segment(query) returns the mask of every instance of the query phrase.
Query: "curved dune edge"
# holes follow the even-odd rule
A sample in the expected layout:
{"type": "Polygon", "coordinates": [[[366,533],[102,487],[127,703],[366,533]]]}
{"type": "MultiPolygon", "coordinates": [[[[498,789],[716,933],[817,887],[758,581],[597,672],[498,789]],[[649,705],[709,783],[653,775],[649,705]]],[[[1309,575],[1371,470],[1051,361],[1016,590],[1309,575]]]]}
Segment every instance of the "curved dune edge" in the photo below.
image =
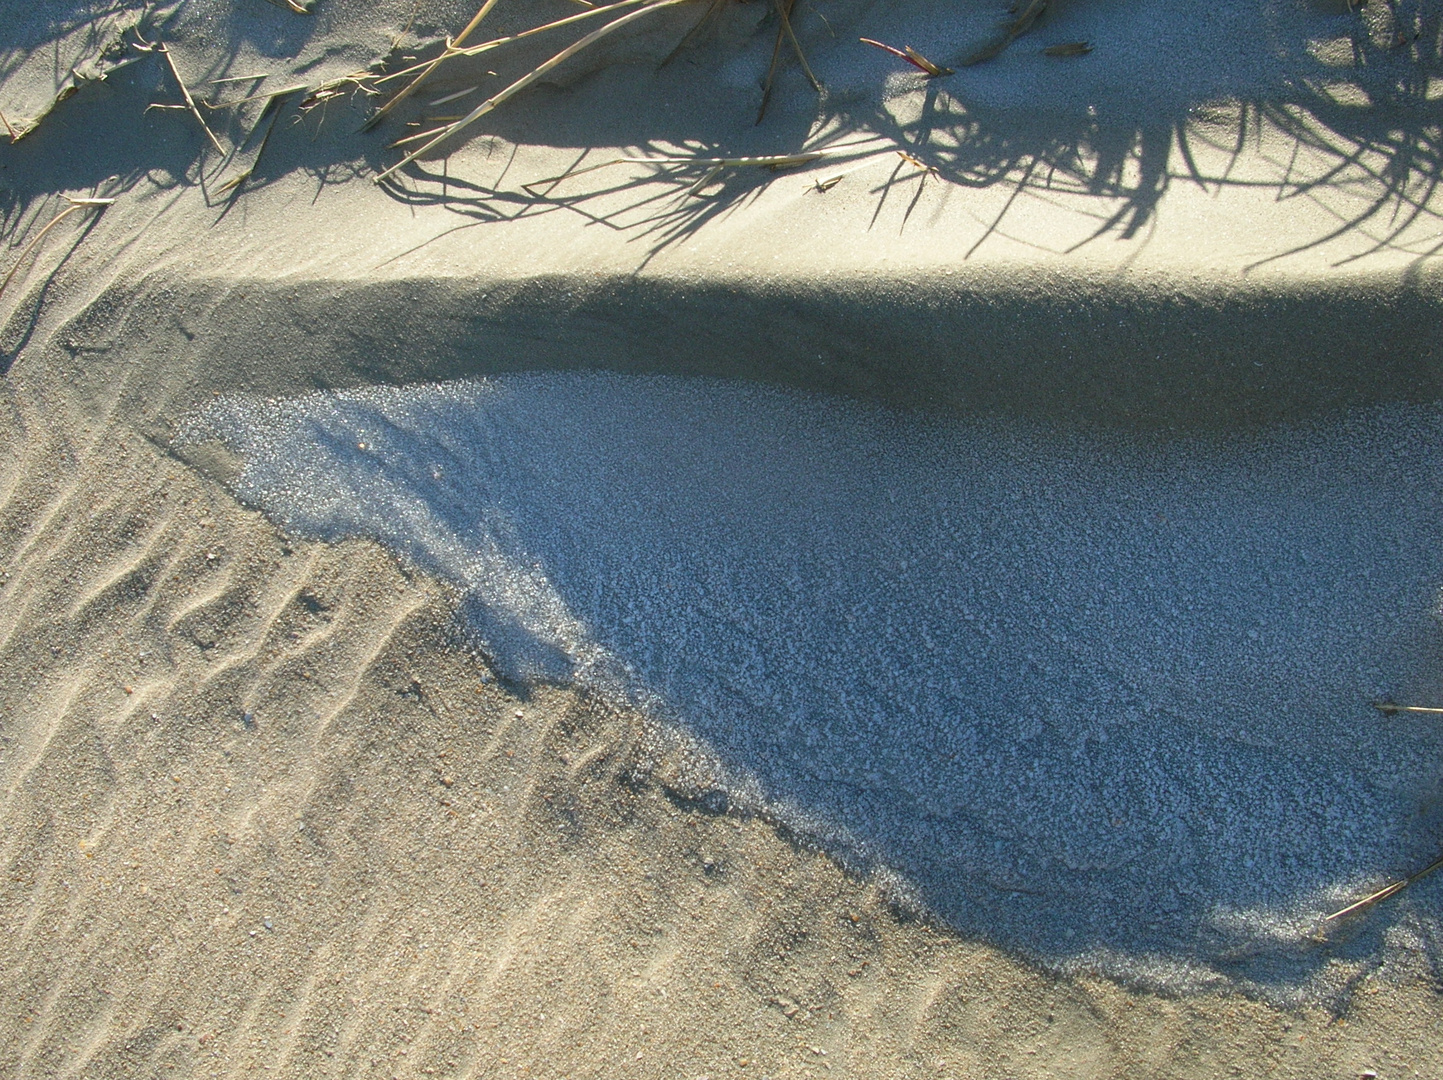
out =
{"type": "Polygon", "coordinates": [[[966,276],[846,274],[819,280],[607,274],[579,269],[545,275],[382,279],[191,278],[160,271],[108,286],[44,329],[57,364],[116,382],[137,423],[165,437],[194,399],[239,390],[271,397],[377,383],[406,384],[529,370],[600,370],[738,378],[859,397],[898,407],[959,415],[1023,416],[1050,424],[1184,430],[1226,430],[1308,420],[1371,404],[1431,403],[1443,397],[1443,349],[1436,346],[1443,294],[1407,281],[1301,282],[1242,288],[1153,277],[1121,282],[989,272],[966,276]]]}

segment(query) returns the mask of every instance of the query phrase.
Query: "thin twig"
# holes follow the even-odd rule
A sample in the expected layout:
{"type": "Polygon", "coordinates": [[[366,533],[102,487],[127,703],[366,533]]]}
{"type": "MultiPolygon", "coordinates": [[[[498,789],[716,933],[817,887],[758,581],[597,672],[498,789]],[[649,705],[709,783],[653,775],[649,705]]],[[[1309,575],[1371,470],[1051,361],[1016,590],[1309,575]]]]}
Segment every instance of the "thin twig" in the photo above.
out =
{"type": "Polygon", "coordinates": [[[225,149],[206,123],[182,77],[167,46],[162,41],[153,44],[145,43],[139,46],[143,51],[157,51],[164,57],[171,73],[180,90],[186,106],[197,121],[218,153],[225,155],[225,149]]]}
{"type": "Polygon", "coordinates": [[[428,64],[417,77],[377,111],[365,125],[365,130],[373,127],[393,109],[417,90],[420,86],[450,54],[452,47],[461,45],[480,24],[495,5],[498,0],[486,0],[474,17],[454,40],[448,43],[447,51],[428,64]]]}
{"type": "Polygon", "coordinates": [[[1366,909],[1397,894],[1407,887],[1443,867],[1443,856],[1423,869],[1399,881],[1394,882],[1358,901],[1326,917],[1324,922],[1330,922],[1366,909]]]}
{"type": "Polygon", "coordinates": [[[702,15],[658,66],[658,70],[667,67],[700,32],[705,24],[724,6],[727,0],[709,0],[708,6],[702,15]]]}
{"type": "Polygon", "coordinates": [[[361,71],[345,76],[334,78],[314,87],[302,102],[300,108],[307,113],[318,106],[326,106],[330,101],[348,92],[353,93],[359,91],[370,94],[376,93],[371,89],[369,72],[361,71]]]}
{"type": "MultiPolygon", "coordinates": [[[[516,33],[463,48],[452,42],[439,57],[375,78],[372,84],[377,86],[413,73],[424,70],[451,57],[473,57],[538,34],[616,10],[634,6],[648,0],[619,0],[614,3],[599,7],[592,7],[585,11],[516,33]]],[[[460,93],[473,92],[469,90],[460,93]]]]}
{"type": "Polygon", "coordinates": [[[275,93],[263,109],[251,134],[266,120],[269,112],[269,123],[261,139],[256,153],[249,166],[236,176],[217,189],[217,195],[233,190],[238,191],[243,184],[252,177],[259,164],[280,113],[283,100],[292,93],[292,88],[275,93]]]}
{"type": "Polygon", "coordinates": [[[9,271],[0,282],[0,295],[4,292],[20,267],[43,240],[49,231],[70,215],[85,209],[107,207],[116,201],[112,198],[73,198],[62,195],[71,205],[58,213],[40,231],[25,248],[9,271]]]}
{"type": "Polygon", "coordinates": [[[899,49],[874,39],[862,37],[858,41],[879,48],[914,66],[925,73],[930,77],[943,77],[954,73],[953,69],[943,67],[934,63],[909,46],[899,49]]]}
{"type": "MultiPolygon", "coordinates": [[[[764,117],[772,91],[774,78],[777,70],[784,33],[784,27],[779,24],[770,63],[763,84],[763,94],[756,121],[759,126],[764,117]]],[[[779,5],[790,0],[776,0],[779,5]]]]}
{"type": "Polygon", "coordinates": [[[789,9],[794,1],[776,0],[782,26],[793,47],[795,53],[801,65],[805,75],[815,91],[820,94],[822,90],[822,85],[813,73],[791,24],[789,9]]]}
{"type": "MultiPolygon", "coordinates": [[[[428,103],[428,107],[434,107],[440,105],[449,103],[470,95],[476,92],[481,88],[477,85],[434,99],[428,103]]],[[[488,72],[488,75],[495,75],[495,72],[488,72]]]]}
{"type": "Polygon", "coordinates": [[[905,162],[923,171],[924,176],[929,175],[940,178],[939,170],[934,166],[929,165],[910,153],[900,149],[895,151],[900,158],[905,162]]]}
{"type": "Polygon", "coordinates": [[[687,196],[699,196],[703,189],[717,176],[722,172],[725,166],[721,164],[717,164],[710,167],[686,192],[687,196]]]}
{"type": "Polygon", "coordinates": [[[434,136],[444,130],[444,126],[462,119],[458,114],[449,116],[435,116],[426,118],[427,122],[440,123],[442,126],[404,136],[386,144],[386,149],[392,149],[413,144],[434,136]]]}
{"type": "Polygon", "coordinates": [[[270,77],[270,73],[258,73],[253,75],[225,77],[207,80],[203,80],[195,85],[199,86],[204,85],[208,86],[261,80],[270,77]]]}
{"type": "Polygon", "coordinates": [[[198,103],[213,111],[218,111],[258,100],[268,100],[280,96],[310,89],[310,84],[296,84],[279,90],[250,95],[237,99],[221,102],[202,101],[198,103]]]}
{"type": "Polygon", "coordinates": [[[390,175],[429,151],[442,142],[495,109],[560,64],[606,35],[654,11],[689,1],[685,0],[654,0],[651,3],[609,22],[566,48],[474,109],[466,117],[440,130],[435,137],[374,178],[374,182],[381,183],[390,175]]]}
{"type": "Polygon", "coordinates": [[[1373,703],[1374,707],[1385,715],[1392,715],[1398,712],[1409,712],[1431,714],[1443,714],[1443,708],[1435,707],[1398,705],[1387,700],[1373,703]]]}
{"type": "Polygon", "coordinates": [[[0,112],[0,122],[4,127],[12,144],[19,141],[20,136],[15,130],[4,116],[3,112],[0,112]]]}

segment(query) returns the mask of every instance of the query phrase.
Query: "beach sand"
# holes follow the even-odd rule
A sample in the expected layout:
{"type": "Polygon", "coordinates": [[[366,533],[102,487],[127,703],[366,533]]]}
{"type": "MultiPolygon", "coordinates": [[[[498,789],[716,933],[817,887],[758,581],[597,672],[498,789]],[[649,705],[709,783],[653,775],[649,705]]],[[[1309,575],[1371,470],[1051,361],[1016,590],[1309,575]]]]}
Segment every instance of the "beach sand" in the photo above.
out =
{"type": "Polygon", "coordinates": [[[639,721],[560,688],[513,693],[456,640],[453,597],[369,542],[296,542],[128,427],[41,410],[18,377],[9,390],[4,515],[5,921],[0,950],[8,988],[3,1067],[12,1076],[213,1075],[265,1070],[285,1075],[702,1075],[1211,1076],[1232,1069],[1298,1076],[1357,1075],[1367,1068],[1424,1076],[1439,1068],[1437,987],[1428,972],[1379,980],[1360,965],[1343,1009],[1281,1010],[1228,992],[1159,997],[1098,978],[1056,976],[896,908],[883,893],[759,819],[712,813],[668,787],[665,765],[638,754],[639,721]]]}
{"type": "MultiPolygon", "coordinates": [[[[820,1076],[1428,1076],[1443,1071],[1436,941],[1380,961],[1389,934],[1435,925],[1439,892],[1420,886],[1310,955],[1327,993],[1285,1003],[1237,983],[1168,990],[1052,963],[953,927],[874,866],[859,866],[767,809],[716,802],[655,737],[655,718],[584,686],[518,682],[468,634],[459,587],[370,539],[309,540],[238,501],[234,449],[176,441],[189,418],[239,393],[287,400],[308,392],[565,368],[761,381],[946,416],[1122,428],[1132,438],[1333,424],[1341,409],[1426,408],[1436,401],[1437,277],[1423,253],[1433,213],[1368,259],[1333,265],[1377,244],[1366,224],[1321,243],[1351,192],[1279,209],[1275,187],[1172,184],[1144,233],[1039,258],[1035,242],[1096,227],[1096,195],[1079,188],[1036,198],[964,261],[1012,190],[915,177],[900,191],[890,143],[848,160],[858,173],[821,193],[830,162],[655,221],[634,211],[678,186],[646,175],[564,212],[536,212],[518,185],[565,171],[583,147],[676,149],[692,124],[739,152],[783,152],[807,137],[818,107],[795,69],[771,105],[776,127],[753,126],[770,25],[749,4],[681,78],[625,61],[670,50],[686,17],[547,87],[403,188],[386,193],[369,176],[396,159],[355,129],[361,102],[278,129],[250,184],[224,194],[194,171],[205,137],[186,113],[142,111],[176,92],[151,54],[56,104],[56,42],[101,59],[120,26],[14,20],[0,107],[39,124],[0,156],[10,262],[62,204],[56,192],[118,200],[56,228],[0,298],[6,371],[0,389],[0,826],[0,1072],[17,1076],[820,1076]],[[1296,259],[1244,267],[1304,244],[1296,259]]],[[[259,3],[181,13],[162,29],[192,81],[265,70],[314,84],[373,62],[406,26],[411,7],[322,3],[311,19],[259,3]]],[[[920,83],[863,106],[841,92],[891,78],[881,53],[857,61],[818,45],[817,67],[867,139],[916,130],[920,83]]],[[[952,61],[996,13],[954,22],[922,4],[877,29],[952,61]]],[[[974,136],[996,138],[1009,89],[1035,65],[1035,54],[982,76],[974,136]]],[[[1207,94],[1247,103],[1276,92],[1276,69],[1241,64],[1207,94]]],[[[1277,176],[1277,132],[1236,161],[1239,176],[1277,176]]],[[[473,13],[457,5],[423,12],[406,33],[454,32],[473,13]]],[[[1087,126],[1060,95],[1059,119],[1020,154],[1087,126]]],[[[1222,139],[1194,152],[1205,168],[1231,153],[1222,139]]],[[[1137,206],[1137,185],[1108,191],[1110,208],[1137,206]]],[[[1117,132],[1151,130],[1118,106],[1117,132]]],[[[1420,139],[1430,112],[1402,123],[1420,139]]],[[[531,26],[540,6],[505,14],[531,26]]]]}

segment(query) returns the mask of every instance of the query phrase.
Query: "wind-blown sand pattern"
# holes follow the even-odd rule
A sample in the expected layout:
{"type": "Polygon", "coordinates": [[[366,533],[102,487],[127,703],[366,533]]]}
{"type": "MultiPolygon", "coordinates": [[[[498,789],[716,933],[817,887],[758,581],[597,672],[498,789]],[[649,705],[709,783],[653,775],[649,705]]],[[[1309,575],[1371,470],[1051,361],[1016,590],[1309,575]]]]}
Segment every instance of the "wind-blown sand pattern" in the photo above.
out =
{"type": "MultiPolygon", "coordinates": [[[[360,83],[439,49],[476,13],[475,0],[317,0],[310,15],[260,0],[0,4],[0,139],[0,793],[0,1076],[33,1077],[1122,1077],[1441,1075],[1440,881],[1426,880],[1315,938],[1321,915],[1437,855],[1440,727],[1426,714],[1376,714],[1374,696],[1440,706],[1437,527],[1443,3],[1068,1],[987,64],[962,64],[1006,24],[1005,4],[836,0],[791,8],[822,93],[784,47],[763,123],[760,84],[780,35],[774,3],[729,3],[666,65],[705,1],[661,9],[564,64],[441,148],[374,184],[403,152],[388,145],[532,70],[581,25],[446,66],[377,127],[360,83]],[[914,48],[956,74],[933,80],[858,37],[914,48]],[[793,170],[703,163],[827,151],[793,170]],[[1043,48],[1085,39],[1092,53],[1059,59],[1043,48]],[[537,180],[635,156],[551,187],[537,180]]],[[[570,0],[504,0],[478,33],[499,36],[580,11],[570,0]]]]}
{"type": "MultiPolygon", "coordinates": [[[[1026,423],[933,423],[852,403],[702,380],[556,374],[268,401],[223,398],[182,431],[181,443],[220,437],[239,458],[236,491],[305,536],[375,538],[462,589],[483,646],[512,680],[574,683],[679,724],[721,761],[712,785],[870,863],[894,869],[942,921],[1055,964],[1080,965],[1179,989],[1224,973],[1284,998],[1316,992],[1320,919],[1360,885],[1432,856],[1438,734],[1431,722],[1382,723],[1370,701],[1430,695],[1440,574],[1436,535],[1443,428],[1434,409],[1379,411],[1309,428],[1199,438],[1053,433],[1026,423]]],[[[1421,924],[1394,926],[1393,945],[1430,955],[1439,929],[1420,911],[1421,924]]]]}
{"type": "Polygon", "coordinates": [[[641,718],[556,688],[516,697],[456,637],[457,596],[362,540],[331,545],[289,538],[128,427],[13,385],[6,399],[0,517],[4,822],[0,957],[8,988],[1,1069],[15,1076],[236,1075],[676,1075],[796,1076],[839,1072],[881,1076],[1211,1075],[1231,1063],[1299,1077],[1360,1068],[1395,1053],[1423,1072],[1436,1065],[1430,968],[1396,962],[1379,968],[1374,941],[1331,952],[1326,967],[1348,1006],[1346,1027],[1328,1010],[1281,1011],[1233,996],[1156,997],[1095,978],[1041,975],[1002,952],[911,920],[878,891],[754,816],[712,813],[652,757],[641,718]]]}

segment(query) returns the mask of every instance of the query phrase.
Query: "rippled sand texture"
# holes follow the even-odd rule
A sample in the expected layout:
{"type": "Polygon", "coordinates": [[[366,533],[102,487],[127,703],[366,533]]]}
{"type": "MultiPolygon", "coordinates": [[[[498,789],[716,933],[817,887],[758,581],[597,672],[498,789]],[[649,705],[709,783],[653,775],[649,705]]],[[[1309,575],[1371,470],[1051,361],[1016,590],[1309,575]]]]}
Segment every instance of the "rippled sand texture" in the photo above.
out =
{"type": "Polygon", "coordinates": [[[515,696],[455,640],[450,591],[399,566],[371,542],[293,542],[128,427],[8,386],[0,458],[0,966],[7,992],[0,1022],[0,1073],[20,1077],[315,1075],[358,1076],[1004,1076],[1213,1075],[1230,1064],[1308,1077],[1400,1060],[1437,1071],[1437,1000],[1429,974],[1336,953],[1329,959],[1351,1022],[1337,1026],[1328,1011],[1284,1012],[1224,994],[1167,1000],[1091,978],[1043,976],[1001,952],[900,917],[876,891],[753,816],[711,814],[670,785],[671,763],[648,759],[637,718],[555,689],[515,696]]]}
{"type": "MultiPolygon", "coordinates": [[[[511,678],[574,681],[611,700],[633,702],[699,736],[720,764],[716,784],[848,853],[890,870],[947,924],[1052,963],[1126,975],[1178,990],[1223,976],[1275,994],[1332,994],[1332,977],[1312,940],[1326,911],[1436,852],[1439,730],[1425,719],[1382,720],[1370,701],[1432,694],[1443,561],[1437,530],[1443,431],[1433,410],[1396,408],[1303,426],[1200,437],[1051,432],[1025,423],[938,422],[854,403],[736,383],[575,373],[273,400],[223,399],[204,413],[188,439],[219,435],[240,458],[237,491],[304,535],[377,538],[460,588],[488,651],[511,678]]],[[[1389,928],[1391,946],[1433,963],[1438,893],[1430,884],[1389,928]]]]}

